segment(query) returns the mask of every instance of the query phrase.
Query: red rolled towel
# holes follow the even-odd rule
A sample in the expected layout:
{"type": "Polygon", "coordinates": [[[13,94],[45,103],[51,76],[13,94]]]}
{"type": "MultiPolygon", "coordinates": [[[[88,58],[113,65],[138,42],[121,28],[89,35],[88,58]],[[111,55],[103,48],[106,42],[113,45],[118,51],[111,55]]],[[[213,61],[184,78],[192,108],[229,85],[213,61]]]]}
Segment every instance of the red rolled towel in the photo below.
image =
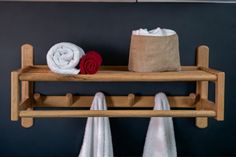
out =
{"type": "Polygon", "coordinates": [[[80,70],[80,74],[95,74],[98,70],[102,63],[102,58],[100,54],[98,52],[94,51],[90,51],[86,53],[80,60],[79,64],[80,70]]]}

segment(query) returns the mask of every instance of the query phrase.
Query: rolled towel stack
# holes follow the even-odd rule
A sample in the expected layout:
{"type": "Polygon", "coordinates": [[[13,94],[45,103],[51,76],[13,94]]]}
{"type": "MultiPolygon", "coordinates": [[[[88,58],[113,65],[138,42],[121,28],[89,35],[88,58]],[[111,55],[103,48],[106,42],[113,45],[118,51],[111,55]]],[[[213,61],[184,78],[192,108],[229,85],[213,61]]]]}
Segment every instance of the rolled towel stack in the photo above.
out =
{"type": "Polygon", "coordinates": [[[56,44],[50,48],[47,54],[47,63],[50,70],[56,73],[63,74],[77,74],[81,71],[80,70],[75,67],[78,65],[81,58],[85,53],[84,53],[83,49],[76,45],[72,43],[66,42],[62,42],[57,44],[56,44]]]}

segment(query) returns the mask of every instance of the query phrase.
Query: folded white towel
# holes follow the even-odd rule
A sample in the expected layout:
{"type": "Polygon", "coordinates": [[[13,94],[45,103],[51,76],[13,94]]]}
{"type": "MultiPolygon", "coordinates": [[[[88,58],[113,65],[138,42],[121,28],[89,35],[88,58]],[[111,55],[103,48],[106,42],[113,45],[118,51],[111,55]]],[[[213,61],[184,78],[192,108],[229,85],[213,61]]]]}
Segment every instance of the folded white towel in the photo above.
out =
{"type": "Polygon", "coordinates": [[[84,54],[84,53],[83,49],[72,43],[66,42],[62,42],[57,44],[56,44],[50,48],[47,54],[47,63],[50,70],[56,73],[65,74],[77,74],[81,71],[80,70],[75,68],[78,64],[80,60],[80,59],[84,54]]]}
{"type": "Polygon", "coordinates": [[[146,29],[144,29],[140,28],[139,30],[135,30],[131,33],[134,35],[138,35],[151,36],[168,36],[176,34],[176,32],[172,30],[168,29],[162,29],[159,27],[157,28],[149,31],[146,29]]]}
{"type": "MultiPolygon", "coordinates": [[[[86,125],[84,137],[82,147],[80,151],[79,157],[113,157],[113,148],[111,134],[110,125],[108,117],[88,117],[86,125]]],[[[105,97],[103,93],[100,92],[95,95],[91,108],[91,110],[107,110],[106,102],[105,97]]]]}
{"type": "MultiPolygon", "coordinates": [[[[177,153],[175,139],[172,117],[152,117],[150,121],[145,142],[143,157],[177,157],[177,153]]],[[[170,110],[170,108],[168,100],[165,94],[164,93],[160,93],[155,96],[155,103],[154,110],[170,110]]]]}

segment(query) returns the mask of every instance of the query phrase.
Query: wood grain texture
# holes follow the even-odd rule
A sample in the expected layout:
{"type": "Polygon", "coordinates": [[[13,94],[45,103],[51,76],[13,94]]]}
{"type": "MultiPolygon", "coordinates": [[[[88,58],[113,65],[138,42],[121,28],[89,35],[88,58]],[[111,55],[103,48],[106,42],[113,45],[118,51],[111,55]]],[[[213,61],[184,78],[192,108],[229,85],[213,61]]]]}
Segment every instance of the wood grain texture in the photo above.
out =
{"type": "Polygon", "coordinates": [[[12,73],[11,71],[11,120],[13,121],[17,121],[18,119],[18,112],[20,100],[20,90],[18,77],[18,73],[17,71],[13,71],[12,73]]]}
{"type": "Polygon", "coordinates": [[[168,110],[164,111],[158,110],[109,110],[101,111],[103,110],[98,111],[94,110],[87,110],[89,111],[83,110],[79,110],[67,111],[63,110],[51,111],[37,111],[33,110],[35,111],[21,111],[20,114],[21,117],[36,117],[40,118],[45,117],[49,118],[74,117],[213,117],[216,115],[215,111],[207,110],[202,111],[192,110],[168,110]]]}
{"type": "MultiPolygon", "coordinates": [[[[33,117],[98,117],[163,117],[196,117],[196,124],[199,128],[203,128],[207,127],[207,117],[216,117],[217,120],[224,120],[224,87],[225,75],[223,72],[209,68],[209,50],[207,46],[200,46],[197,50],[197,66],[182,66],[182,70],[178,72],[161,72],[147,73],[129,72],[127,66],[105,66],[101,67],[97,74],[91,75],[62,75],[51,72],[46,65],[33,65],[33,46],[26,44],[21,47],[22,53],[22,68],[11,73],[11,120],[18,120],[19,115],[22,118],[21,123],[23,127],[31,127],[33,124],[33,117]],[[38,93],[33,94],[33,81],[78,81],[105,82],[131,82],[136,81],[141,82],[176,81],[197,81],[196,94],[191,94],[188,96],[170,96],[168,99],[172,108],[188,108],[188,109],[164,111],[144,110],[110,110],[102,111],[80,110],[33,110],[33,107],[90,107],[94,96],[78,96],[68,93],[64,96],[45,96],[38,93]],[[208,81],[212,81],[216,83],[215,98],[215,104],[208,100],[208,81]],[[19,80],[22,80],[21,103],[20,102],[20,95],[19,80]],[[194,108],[197,110],[188,110],[194,108]]],[[[106,96],[106,99],[108,107],[114,107],[143,108],[141,107],[153,108],[154,102],[154,96],[137,96],[131,93],[127,96],[106,96]]]]}
{"type": "Polygon", "coordinates": [[[224,119],[224,100],[225,84],[225,74],[224,72],[220,72],[219,74],[218,72],[218,79],[215,84],[215,94],[216,114],[217,112],[216,119],[219,121],[223,121],[224,119]]]}
{"type": "Polygon", "coordinates": [[[188,81],[205,80],[209,80],[213,81],[216,80],[216,75],[207,72],[196,68],[195,70],[192,66],[190,71],[190,67],[183,68],[183,70],[178,72],[158,72],[146,73],[132,72],[124,69],[124,67],[123,66],[120,70],[114,67],[113,66],[113,70],[109,70],[109,68],[112,68],[110,65],[108,69],[107,70],[104,66],[98,73],[91,75],[66,75],[56,74],[50,71],[47,66],[41,66],[33,66],[24,71],[20,74],[20,80],[35,81],[93,81],[97,82],[101,81],[114,82],[118,82],[139,81],[137,82],[150,81],[188,81]]]}
{"type": "MultiPolygon", "coordinates": [[[[207,46],[203,45],[197,48],[197,66],[200,67],[208,68],[209,66],[209,48],[207,46]]],[[[196,94],[198,94],[199,95],[201,99],[208,99],[208,81],[197,81],[196,86],[196,94]]],[[[196,126],[199,128],[206,128],[208,125],[208,118],[202,117],[200,118],[196,118],[196,126]]],[[[200,102],[197,106],[196,104],[196,110],[202,110],[204,108],[204,104],[200,102]]]]}
{"type": "MultiPolygon", "coordinates": [[[[21,68],[25,68],[29,66],[33,66],[33,46],[29,44],[23,44],[21,48],[21,68]]],[[[32,97],[33,91],[33,83],[29,81],[22,81],[21,84],[21,100],[24,101],[31,97],[32,97]]],[[[33,118],[22,118],[21,121],[22,126],[26,128],[31,127],[33,124],[33,118]]],[[[26,110],[32,110],[32,107],[28,106],[30,108],[26,108],[26,110]]]]}
{"type": "MultiPolygon", "coordinates": [[[[93,96],[74,96],[69,98],[69,99],[73,99],[73,102],[72,105],[70,100],[68,101],[68,94],[65,96],[45,96],[41,95],[39,100],[38,95],[40,94],[35,94],[35,104],[32,105],[35,107],[90,107],[94,98],[93,96]]],[[[106,100],[108,108],[109,107],[133,107],[137,108],[146,107],[153,107],[154,105],[154,96],[135,96],[130,95],[128,96],[106,96],[106,100]]],[[[195,106],[196,99],[194,97],[190,96],[170,96],[168,98],[171,107],[179,107],[190,108],[194,108],[195,106]]]]}

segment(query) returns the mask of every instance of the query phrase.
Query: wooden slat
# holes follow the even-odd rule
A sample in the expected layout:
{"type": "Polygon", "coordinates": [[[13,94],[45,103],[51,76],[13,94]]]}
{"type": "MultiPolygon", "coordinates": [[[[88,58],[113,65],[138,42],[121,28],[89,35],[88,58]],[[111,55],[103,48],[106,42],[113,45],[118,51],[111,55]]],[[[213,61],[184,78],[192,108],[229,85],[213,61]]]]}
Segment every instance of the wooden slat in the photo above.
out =
{"type": "MultiPolygon", "coordinates": [[[[38,96],[40,94],[35,94],[35,98],[36,104],[33,105],[36,107],[90,107],[92,103],[94,97],[92,96],[73,96],[73,98],[69,98],[74,100],[72,104],[68,103],[68,96],[43,96],[41,95],[39,99],[38,96]]],[[[135,95],[134,100],[132,105],[130,105],[130,101],[128,96],[106,96],[107,106],[110,107],[153,107],[154,103],[154,96],[136,96],[135,95]]],[[[171,107],[175,107],[194,108],[195,106],[195,98],[191,96],[171,96],[173,97],[168,97],[171,107]]]]}
{"type": "Polygon", "coordinates": [[[113,70],[101,70],[97,73],[93,75],[66,75],[56,74],[50,71],[47,66],[33,66],[30,68],[28,68],[28,70],[20,74],[20,80],[37,81],[96,81],[94,82],[103,81],[108,81],[108,82],[112,81],[117,82],[136,81],[140,82],[145,81],[188,81],[205,80],[209,80],[213,81],[216,80],[216,76],[213,74],[200,70],[187,70],[191,67],[185,68],[183,69],[186,69],[178,72],[160,72],[146,73],[132,72],[128,71],[123,68],[121,70],[114,67],[113,70]]]}
{"type": "Polygon", "coordinates": [[[165,111],[155,110],[111,110],[101,111],[103,110],[97,111],[92,110],[90,111],[83,110],[77,111],[79,110],[67,111],[59,111],[61,110],[53,111],[37,111],[33,110],[35,111],[21,111],[20,114],[21,117],[39,117],[37,118],[44,117],[50,118],[70,117],[213,117],[216,115],[215,111],[206,111],[186,110],[169,110],[165,111]]]}
{"type": "Polygon", "coordinates": [[[215,105],[217,115],[216,118],[219,121],[223,121],[224,119],[224,96],[225,88],[224,90],[225,84],[225,73],[223,72],[219,73],[218,74],[218,79],[215,83],[215,101],[216,107],[215,105]]]}
{"type": "Polygon", "coordinates": [[[13,71],[12,73],[11,71],[11,120],[13,121],[17,121],[18,119],[18,111],[20,100],[20,90],[18,77],[18,73],[17,71],[13,71]]]}
{"type": "MultiPolygon", "coordinates": [[[[197,48],[197,66],[207,68],[209,67],[209,48],[207,46],[203,45],[197,48]]],[[[208,81],[197,81],[196,88],[196,92],[200,97],[202,99],[208,99],[208,81]]],[[[203,117],[199,118],[196,118],[196,126],[200,128],[206,128],[208,125],[208,119],[203,117]]],[[[200,109],[204,108],[204,104],[200,102],[200,104],[199,102],[197,106],[196,104],[196,110],[202,110],[200,109]]]]}

